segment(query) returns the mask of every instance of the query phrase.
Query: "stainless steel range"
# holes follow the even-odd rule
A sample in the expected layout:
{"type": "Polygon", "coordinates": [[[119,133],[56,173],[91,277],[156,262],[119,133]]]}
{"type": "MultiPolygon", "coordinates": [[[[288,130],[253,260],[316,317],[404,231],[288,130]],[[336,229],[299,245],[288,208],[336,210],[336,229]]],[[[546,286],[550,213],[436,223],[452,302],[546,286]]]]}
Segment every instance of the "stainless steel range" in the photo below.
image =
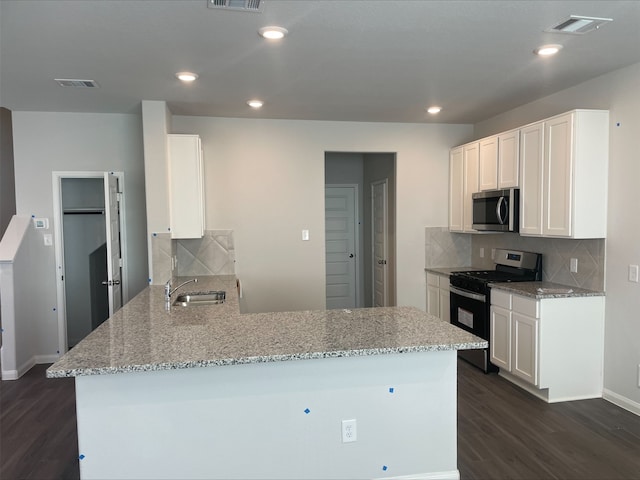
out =
{"type": "MultiPolygon", "coordinates": [[[[513,250],[495,249],[494,260],[496,265],[494,270],[457,272],[450,276],[450,303],[451,323],[480,337],[490,342],[490,289],[488,284],[498,282],[541,281],[542,276],[542,255],[538,253],[525,252],[513,250]]],[[[489,349],[477,350],[458,351],[459,356],[487,372],[499,370],[489,362],[489,349]]]]}

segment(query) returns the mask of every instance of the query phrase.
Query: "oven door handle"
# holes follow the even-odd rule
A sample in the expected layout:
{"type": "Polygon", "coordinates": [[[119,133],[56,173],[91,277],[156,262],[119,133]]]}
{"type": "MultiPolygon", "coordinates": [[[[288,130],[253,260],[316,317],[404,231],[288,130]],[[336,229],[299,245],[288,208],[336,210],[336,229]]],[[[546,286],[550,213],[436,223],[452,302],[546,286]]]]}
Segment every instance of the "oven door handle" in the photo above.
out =
{"type": "Polygon", "coordinates": [[[454,294],[459,295],[463,297],[479,301],[486,303],[486,296],[481,294],[478,294],[459,289],[453,286],[450,286],[450,292],[454,294]]]}

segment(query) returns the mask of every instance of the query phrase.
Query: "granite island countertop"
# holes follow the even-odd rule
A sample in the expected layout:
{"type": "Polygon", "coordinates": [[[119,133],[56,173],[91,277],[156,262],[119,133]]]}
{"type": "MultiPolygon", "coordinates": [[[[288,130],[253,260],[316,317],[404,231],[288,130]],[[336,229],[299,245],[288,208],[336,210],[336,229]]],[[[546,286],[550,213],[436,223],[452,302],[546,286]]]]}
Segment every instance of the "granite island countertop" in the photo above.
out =
{"type": "Polygon", "coordinates": [[[47,369],[47,377],[51,378],[147,371],[322,358],[449,350],[479,349],[488,347],[486,341],[414,307],[395,307],[240,314],[235,275],[199,277],[199,283],[185,286],[177,294],[192,291],[225,290],[227,297],[224,304],[165,308],[163,285],[149,286],[47,369]]]}
{"type": "Polygon", "coordinates": [[[468,266],[461,267],[425,267],[425,272],[432,273],[447,276],[451,276],[451,274],[458,272],[474,271],[478,271],[487,270],[486,268],[480,268],[468,266]]]}
{"type": "Polygon", "coordinates": [[[490,286],[493,289],[499,289],[512,293],[537,299],[561,298],[576,297],[599,296],[604,296],[605,292],[592,290],[544,281],[537,281],[535,282],[501,282],[491,283],[490,286]]]}

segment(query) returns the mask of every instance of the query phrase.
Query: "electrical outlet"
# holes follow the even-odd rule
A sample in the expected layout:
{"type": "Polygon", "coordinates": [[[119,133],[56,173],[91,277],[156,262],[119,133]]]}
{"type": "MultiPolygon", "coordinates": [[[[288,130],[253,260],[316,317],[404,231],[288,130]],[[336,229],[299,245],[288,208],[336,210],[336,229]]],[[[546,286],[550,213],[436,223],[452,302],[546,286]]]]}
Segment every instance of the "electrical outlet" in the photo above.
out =
{"type": "Polygon", "coordinates": [[[638,283],[639,281],[639,266],[637,265],[629,265],[628,270],[628,281],[638,283]]]}
{"type": "Polygon", "coordinates": [[[571,258],[570,261],[570,272],[573,273],[577,273],[578,269],[578,259],[576,258],[571,258]]]}
{"type": "Polygon", "coordinates": [[[357,440],[357,436],[356,419],[349,420],[342,420],[342,442],[345,443],[354,442],[357,440]]]}
{"type": "Polygon", "coordinates": [[[640,363],[638,366],[638,386],[640,389],[640,363]]]}

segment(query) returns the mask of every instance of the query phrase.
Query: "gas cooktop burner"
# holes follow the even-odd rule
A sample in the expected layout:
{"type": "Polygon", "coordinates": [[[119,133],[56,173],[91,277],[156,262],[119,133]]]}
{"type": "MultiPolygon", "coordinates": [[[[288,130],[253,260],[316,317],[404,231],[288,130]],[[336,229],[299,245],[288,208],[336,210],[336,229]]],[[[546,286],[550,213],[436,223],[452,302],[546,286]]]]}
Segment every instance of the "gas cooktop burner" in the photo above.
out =
{"type": "Polygon", "coordinates": [[[524,281],[535,280],[535,272],[524,272],[512,273],[495,270],[491,270],[487,271],[478,271],[456,272],[455,275],[461,275],[468,278],[484,282],[501,282],[524,281]]]}

